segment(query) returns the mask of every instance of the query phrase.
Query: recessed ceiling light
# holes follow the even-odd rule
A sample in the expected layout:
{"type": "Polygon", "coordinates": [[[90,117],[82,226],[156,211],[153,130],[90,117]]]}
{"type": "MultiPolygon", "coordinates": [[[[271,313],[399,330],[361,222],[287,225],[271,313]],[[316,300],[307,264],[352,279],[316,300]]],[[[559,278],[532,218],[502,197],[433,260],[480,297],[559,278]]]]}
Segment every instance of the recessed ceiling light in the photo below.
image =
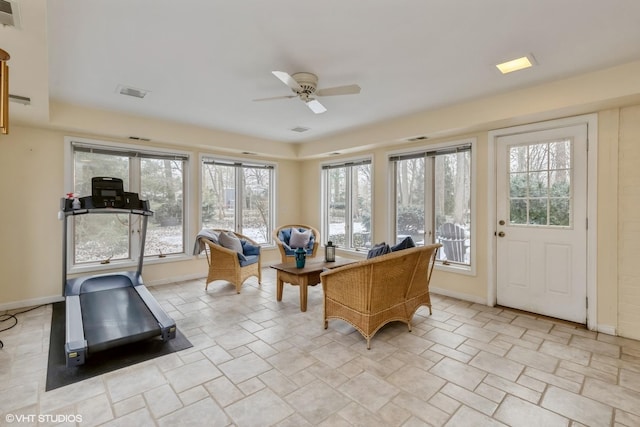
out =
{"type": "Polygon", "coordinates": [[[116,92],[123,95],[139,98],[144,98],[150,91],[126,86],[122,85],[118,85],[116,89],[116,92]]]}
{"type": "Polygon", "coordinates": [[[530,54],[526,56],[522,57],[499,64],[496,65],[502,74],[505,74],[524,69],[533,66],[534,62],[533,58],[530,54]]]}

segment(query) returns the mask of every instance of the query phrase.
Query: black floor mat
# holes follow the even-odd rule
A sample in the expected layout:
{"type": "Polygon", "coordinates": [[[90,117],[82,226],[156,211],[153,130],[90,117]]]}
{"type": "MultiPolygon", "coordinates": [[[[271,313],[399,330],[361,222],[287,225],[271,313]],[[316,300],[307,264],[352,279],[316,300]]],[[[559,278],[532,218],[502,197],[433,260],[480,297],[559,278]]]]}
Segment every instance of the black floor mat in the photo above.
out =
{"type": "Polygon", "coordinates": [[[69,368],[66,367],[66,357],[64,349],[65,341],[65,302],[53,303],[46,386],[46,392],[51,390],[96,376],[148,360],[192,347],[191,343],[178,330],[174,339],[165,342],[160,339],[151,339],[121,346],[91,354],[83,365],[69,368]]]}

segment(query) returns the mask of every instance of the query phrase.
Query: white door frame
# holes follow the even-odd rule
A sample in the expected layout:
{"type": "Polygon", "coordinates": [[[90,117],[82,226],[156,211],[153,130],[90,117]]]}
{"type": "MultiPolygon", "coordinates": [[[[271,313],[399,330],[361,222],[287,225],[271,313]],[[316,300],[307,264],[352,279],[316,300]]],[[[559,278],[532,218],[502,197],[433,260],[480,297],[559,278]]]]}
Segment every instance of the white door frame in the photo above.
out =
{"type": "Polygon", "coordinates": [[[488,276],[487,305],[495,307],[497,300],[497,281],[496,244],[497,202],[496,187],[497,183],[496,168],[496,147],[497,139],[502,136],[538,131],[574,125],[587,124],[588,151],[587,156],[587,216],[588,220],[587,239],[587,296],[588,300],[587,315],[587,327],[591,330],[597,330],[597,288],[596,284],[597,270],[597,152],[598,148],[597,139],[597,114],[590,114],[494,130],[488,132],[488,208],[488,231],[489,238],[487,243],[488,259],[488,276]]]}

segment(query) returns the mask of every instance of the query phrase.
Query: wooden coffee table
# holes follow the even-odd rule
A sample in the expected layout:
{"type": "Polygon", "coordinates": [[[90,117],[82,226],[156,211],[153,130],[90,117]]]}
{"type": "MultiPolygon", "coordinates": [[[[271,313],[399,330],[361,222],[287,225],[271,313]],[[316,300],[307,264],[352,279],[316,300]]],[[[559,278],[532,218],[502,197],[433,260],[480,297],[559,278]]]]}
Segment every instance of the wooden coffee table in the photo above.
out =
{"type": "Polygon", "coordinates": [[[277,301],[281,301],[285,281],[300,288],[300,308],[302,312],[306,312],[307,308],[307,299],[308,291],[307,287],[316,285],[320,283],[320,274],[327,268],[335,268],[357,262],[357,260],[339,257],[333,262],[325,262],[323,258],[310,258],[306,260],[305,267],[301,268],[297,268],[295,262],[289,262],[272,265],[271,267],[277,270],[277,301]]]}

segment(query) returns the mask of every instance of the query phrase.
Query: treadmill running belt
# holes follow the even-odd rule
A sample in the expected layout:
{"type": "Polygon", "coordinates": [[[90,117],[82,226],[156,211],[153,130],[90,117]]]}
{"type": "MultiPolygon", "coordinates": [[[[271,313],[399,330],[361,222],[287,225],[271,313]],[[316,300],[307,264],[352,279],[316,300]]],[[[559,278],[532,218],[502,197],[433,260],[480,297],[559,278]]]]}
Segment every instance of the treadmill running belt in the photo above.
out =
{"type": "Polygon", "coordinates": [[[89,351],[99,351],[109,348],[153,337],[159,335],[161,331],[157,321],[133,287],[131,286],[86,293],[80,295],[80,304],[82,308],[82,318],[85,337],[89,351]]]}

